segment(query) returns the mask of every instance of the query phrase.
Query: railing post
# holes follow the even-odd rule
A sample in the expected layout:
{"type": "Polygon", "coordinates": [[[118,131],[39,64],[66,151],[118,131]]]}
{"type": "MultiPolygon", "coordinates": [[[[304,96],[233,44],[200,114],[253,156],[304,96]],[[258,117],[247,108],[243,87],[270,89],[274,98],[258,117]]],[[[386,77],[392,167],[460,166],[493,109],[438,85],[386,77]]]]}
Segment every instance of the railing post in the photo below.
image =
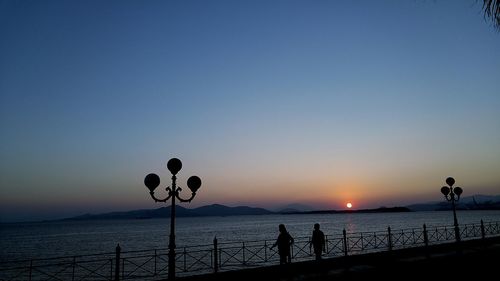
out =
{"type": "Polygon", "coordinates": [[[76,261],[76,257],[73,257],[72,270],[72,279],[70,280],[74,281],[75,277],[74,279],[75,275],[75,271],[76,261]]]}
{"type": "Polygon", "coordinates": [[[264,261],[267,262],[267,242],[268,241],[264,240],[264,256],[265,254],[264,259],[264,261]]]}
{"type": "Polygon", "coordinates": [[[428,238],[428,234],[426,226],[426,224],[423,224],[423,230],[424,244],[427,249],[429,242],[428,238]]]}
{"type": "Polygon", "coordinates": [[[328,243],[328,235],[325,235],[325,244],[326,254],[330,253],[329,252],[328,243]]]}
{"type": "Polygon", "coordinates": [[[214,263],[214,273],[217,273],[218,271],[218,264],[219,266],[218,259],[218,242],[216,237],[215,236],[213,241],[214,251],[214,257],[213,255],[214,263]]]}
{"type": "Polygon", "coordinates": [[[27,280],[31,281],[32,279],[32,268],[33,260],[30,260],[29,275],[29,279],[27,280]]]}
{"type": "Polygon", "coordinates": [[[184,272],[187,272],[187,266],[186,255],[187,257],[186,247],[184,247],[183,252],[183,268],[184,272]]]}
{"type": "Polygon", "coordinates": [[[484,241],[486,235],[485,234],[485,229],[483,220],[481,218],[481,236],[484,241]]]}
{"type": "Polygon", "coordinates": [[[242,242],[242,257],[243,265],[246,265],[245,256],[245,242],[242,242]]]}
{"type": "Polygon", "coordinates": [[[154,276],[156,276],[157,272],[157,251],[155,248],[154,253],[154,276]]]}
{"type": "Polygon", "coordinates": [[[115,258],[115,276],[114,281],[119,281],[120,269],[120,260],[121,248],[119,244],[117,244],[115,251],[116,251],[115,258]]]}
{"type": "Polygon", "coordinates": [[[347,256],[348,256],[348,249],[347,238],[346,231],[347,230],[343,229],[343,240],[344,255],[347,256]]]}
{"type": "Polygon", "coordinates": [[[391,251],[392,251],[392,242],[391,229],[389,225],[388,230],[388,250],[391,251]]]}
{"type": "MultiPolygon", "coordinates": [[[[308,242],[307,242],[309,246],[309,254],[311,257],[312,253],[312,248],[311,250],[312,246],[312,240],[313,239],[309,238],[308,242]]],[[[326,237],[327,237],[325,234],[325,244],[326,242],[326,237]]]]}
{"type": "Polygon", "coordinates": [[[219,257],[218,263],[219,261],[218,268],[219,266],[219,270],[222,265],[222,249],[219,248],[218,251],[219,249],[218,259],[219,257]]]}

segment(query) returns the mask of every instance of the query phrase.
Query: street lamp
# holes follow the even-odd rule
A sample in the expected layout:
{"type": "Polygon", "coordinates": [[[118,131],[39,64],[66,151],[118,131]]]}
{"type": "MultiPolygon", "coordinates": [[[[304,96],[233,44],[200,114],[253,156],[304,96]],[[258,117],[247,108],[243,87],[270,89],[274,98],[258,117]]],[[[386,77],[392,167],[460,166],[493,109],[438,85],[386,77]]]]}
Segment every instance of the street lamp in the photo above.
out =
{"type": "Polygon", "coordinates": [[[454,178],[450,177],[446,178],[446,183],[450,186],[444,186],[441,188],[441,192],[445,197],[447,201],[451,201],[452,205],[453,212],[454,218],[454,223],[455,237],[457,242],[460,242],[460,235],[459,231],[457,218],[456,213],[456,206],[455,202],[460,200],[460,196],[463,192],[462,188],[458,187],[454,187],[452,186],[456,183],[455,182],[454,178]]]}
{"type": "Polygon", "coordinates": [[[175,201],[176,197],[180,202],[191,202],[201,185],[201,179],[196,176],[191,176],[187,181],[187,185],[192,193],[190,199],[183,199],[179,196],[179,192],[183,190],[176,186],[176,174],[182,169],[182,163],[178,158],[173,158],[168,161],[167,166],[168,170],[172,173],[172,186],[166,188],[168,195],[165,199],[157,199],[154,194],[154,190],[159,186],[160,182],[159,176],[153,173],[147,175],[144,180],[145,184],[150,191],[151,196],[155,202],[167,202],[171,197],[171,207],[170,230],[169,242],[168,263],[168,280],[175,280],[175,247],[176,249],[175,240],[175,201]]]}

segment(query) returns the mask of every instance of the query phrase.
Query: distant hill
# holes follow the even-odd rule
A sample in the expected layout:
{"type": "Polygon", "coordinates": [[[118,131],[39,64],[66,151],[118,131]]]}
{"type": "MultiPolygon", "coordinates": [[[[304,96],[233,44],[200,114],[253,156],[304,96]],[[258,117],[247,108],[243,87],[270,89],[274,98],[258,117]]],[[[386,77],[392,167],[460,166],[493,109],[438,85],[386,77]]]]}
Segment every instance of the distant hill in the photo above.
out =
{"type": "Polygon", "coordinates": [[[214,205],[209,205],[193,209],[192,210],[194,213],[200,216],[220,216],[243,215],[257,215],[274,214],[274,212],[261,208],[257,208],[245,206],[231,207],[226,206],[218,204],[212,204],[214,205]]]}
{"type": "Polygon", "coordinates": [[[288,213],[291,214],[332,214],[353,213],[379,213],[400,212],[410,212],[412,211],[408,208],[404,207],[379,207],[381,208],[370,209],[348,210],[323,210],[304,212],[288,213]]]}
{"type": "MultiPolygon", "coordinates": [[[[192,209],[188,209],[180,206],[176,206],[176,217],[214,216],[224,216],[247,215],[257,215],[274,214],[274,212],[261,208],[254,208],[246,206],[230,207],[218,204],[214,204],[192,209]]],[[[138,219],[161,218],[170,218],[170,207],[162,207],[157,209],[147,209],[119,212],[114,212],[99,214],[86,214],[79,216],[67,218],[63,220],[96,220],[119,219],[138,219]]]]}
{"type": "MultiPolygon", "coordinates": [[[[493,196],[489,195],[475,195],[471,196],[467,196],[460,198],[456,205],[457,209],[468,210],[500,210],[500,195],[493,196]]],[[[413,211],[426,211],[449,210],[453,209],[451,203],[446,201],[443,196],[442,201],[430,202],[426,203],[414,204],[406,206],[408,208],[413,211]]]]}
{"type": "MultiPolygon", "coordinates": [[[[114,212],[99,214],[86,214],[79,216],[71,217],[63,220],[96,220],[119,219],[137,219],[160,218],[166,218],[170,216],[170,207],[162,207],[157,209],[146,209],[129,211],[119,212],[114,212]]],[[[180,206],[176,206],[176,216],[183,217],[194,216],[197,215],[193,213],[192,210],[187,209],[180,206]]]]}
{"type": "Polygon", "coordinates": [[[279,208],[276,209],[276,212],[281,213],[289,213],[306,212],[312,211],[316,210],[312,207],[304,204],[296,203],[291,203],[293,204],[288,204],[279,208]]]}

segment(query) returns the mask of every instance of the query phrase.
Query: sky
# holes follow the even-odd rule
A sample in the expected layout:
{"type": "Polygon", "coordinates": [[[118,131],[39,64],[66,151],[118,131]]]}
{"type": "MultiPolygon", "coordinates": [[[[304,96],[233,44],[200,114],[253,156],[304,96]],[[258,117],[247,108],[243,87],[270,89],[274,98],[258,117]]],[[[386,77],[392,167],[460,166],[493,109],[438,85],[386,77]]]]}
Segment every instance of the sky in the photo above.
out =
{"type": "MultiPolygon", "coordinates": [[[[481,1],[467,0],[455,1],[398,0],[390,1],[266,1],[126,1],[0,1],[0,222],[64,218],[79,214],[162,207],[168,205],[153,202],[143,182],[146,174],[155,173],[162,179],[157,194],[163,197],[171,179],[165,163],[172,157],[182,159],[183,167],[178,176],[178,186],[186,187],[187,178],[195,174],[202,179],[202,186],[193,202],[182,206],[188,208],[217,203],[231,206],[246,205],[273,209],[291,203],[301,203],[320,209],[343,209],[348,201],[357,209],[445,200],[439,192],[447,176],[453,176],[466,195],[500,195],[500,33],[482,16],[481,1]]],[[[189,197],[188,189],[180,194],[189,197]]]]}

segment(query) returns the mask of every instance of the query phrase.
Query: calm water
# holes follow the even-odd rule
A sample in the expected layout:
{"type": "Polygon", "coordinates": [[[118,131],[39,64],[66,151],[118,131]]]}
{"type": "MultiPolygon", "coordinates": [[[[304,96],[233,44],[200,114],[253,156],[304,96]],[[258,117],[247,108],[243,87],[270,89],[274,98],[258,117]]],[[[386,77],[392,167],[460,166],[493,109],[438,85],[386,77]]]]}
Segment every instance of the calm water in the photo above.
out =
{"type": "MultiPolygon", "coordinates": [[[[49,257],[113,252],[117,243],[122,247],[122,251],[141,250],[156,248],[166,248],[168,244],[169,219],[147,219],[145,220],[118,220],[30,223],[0,224],[0,248],[1,252],[0,261],[19,259],[44,258],[49,257]]],[[[269,239],[275,239],[278,233],[278,224],[284,223],[289,231],[294,237],[309,236],[314,223],[320,223],[323,231],[328,235],[339,235],[344,228],[349,232],[384,231],[389,225],[393,230],[405,228],[421,228],[424,223],[429,227],[441,225],[451,225],[453,221],[452,212],[421,212],[399,213],[299,215],[280,215],[180,218],[176,219],[176,241],[178,247],[193,245],[210,244],[216,235],[220,243],[227,241],[245,241],[269,239]]],[[[457,211],[459,224],[472,223],[479,223],[481,219],[485,221],[500,221],[500,211],[457,211]]]]}

